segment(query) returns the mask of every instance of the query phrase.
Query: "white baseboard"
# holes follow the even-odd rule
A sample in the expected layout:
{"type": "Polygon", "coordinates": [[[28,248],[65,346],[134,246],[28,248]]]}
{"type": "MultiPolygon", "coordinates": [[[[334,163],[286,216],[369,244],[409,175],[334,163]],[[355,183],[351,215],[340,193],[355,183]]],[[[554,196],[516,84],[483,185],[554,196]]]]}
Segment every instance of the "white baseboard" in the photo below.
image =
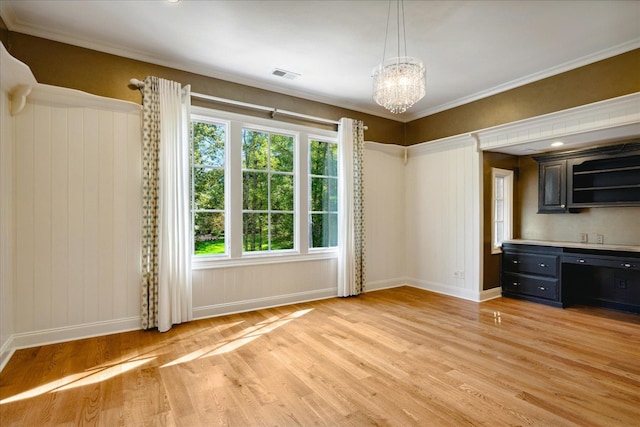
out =
{"type": "MultiPolygon", "coordinates": [[[[482,293],[491,291],[492,290],[479,292],[477,291],[471,291],[467,289],[453,287],[437,283],[415,279],[408,278],[406,281],[407,285],[413,287],[438,293],[451,296],[476,302],[480,302],[488,299],[495,298],[486,296],[482,293]]],[[[493,296],[493,293],[489,294],[493,296]]]]}
{"type": "Polygon", "coordinates": [[[5,366],[12,356],[16,349],[13,340],[13,336],[10,336],[0,348],[0,371],[1,373],[5,366]]]}
{"type": "Polygon", "coordinates": [[[141,329],[141,320],[139,316],[117,319],[101,322],[94,322],[85,324],[62,327],[24,333],[17,333],[12,335],[2,347],[0,355],[0,370],[2,370],[15,351],[24,348],[32,347],[51,344],[123,332],[141,329]]]}
{"type": "Polygon", "coordinates": [[[383,280],[371,282],[367,282],[364,288],[364,293],[368,292],[399,287],[407,284],[407,280],[404,278],[400,278],[394,279],[383,280]]]}
{"type": "Polygon", "coordinates": [[[200,319],[244,312],[275,307],[292,304],[337,297],[337,289],[333,287],[318,290],[267,297],[213,305],[198,307],[193,307],[193,320],[200,319]]]}

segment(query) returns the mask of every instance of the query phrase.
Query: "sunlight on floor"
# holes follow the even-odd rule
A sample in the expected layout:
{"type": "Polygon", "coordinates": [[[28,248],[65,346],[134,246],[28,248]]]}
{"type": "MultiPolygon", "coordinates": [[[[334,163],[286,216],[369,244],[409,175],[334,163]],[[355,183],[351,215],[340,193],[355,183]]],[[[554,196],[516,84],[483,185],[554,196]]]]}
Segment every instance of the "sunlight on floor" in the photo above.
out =
{"type": "Polygon", "coordinates": [[[188,354],[162,366],[163,368],[189,362],[197,359],[231,352],[280,327],[288,323],[293,320],[302,316],[314,309],[301,310],[284,316],[275,316],[246,329],[231,336],[222,341],[203,348],[188,354]]]}
{"type": "MultiPolygon", "coordinates": [[[[112,361],[107,364],[98,366],[85,371],[67,376],[33,388],[0,401],[0,405],[31,398],[47,393],[62,391],[93,384],[108,380],[128,371],[133,370],[156,359],[161,354],[153,354],[163,346],[151,349],[144,357],[137,355],[130,358],[122,357],[117,361],[112,361]]],[[[274,316],[255,325],[247,328],[220,341],[188,354],[162,366],[163,368],[189,362],[197,359],[226,353],[234,351],[262,336],[273,331],[313,310],[314,309],[298,310],[288,315],[274,316]]],[[[225,330],[245,322],[239,321],[222,325],[217,329],[225,330]]]]}
{"type": "Polygon", "coordinates": [[[156,358],[154,357],[139,359],[117,364],[103,369],[99,368],[67,376],[5,399],[1,400],[0,404],[4,404],[13,402],[38,396],[45,393],[61,391],[96,383],[107,380],[116,376],[145,364],[156,358]]]}

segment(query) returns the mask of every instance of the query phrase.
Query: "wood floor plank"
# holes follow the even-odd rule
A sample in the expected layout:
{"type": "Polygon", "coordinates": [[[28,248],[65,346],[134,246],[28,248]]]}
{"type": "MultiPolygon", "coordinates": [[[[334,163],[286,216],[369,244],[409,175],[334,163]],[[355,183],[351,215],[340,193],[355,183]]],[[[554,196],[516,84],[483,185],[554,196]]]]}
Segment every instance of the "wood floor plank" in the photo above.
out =
{"type": "Polygon", "coordinates": [[[640,425],[640,316],[589,307],[555,308],[512,299],[499,299],[477,303],[403,286],[349,298],[338,298],[201,320],[175,326],[169,332],[136,331],[17,351],[0,375],[0,426],[54,425],[165,426],[258,425],[347,426],[464,425],[625,426],[640,425]]]}

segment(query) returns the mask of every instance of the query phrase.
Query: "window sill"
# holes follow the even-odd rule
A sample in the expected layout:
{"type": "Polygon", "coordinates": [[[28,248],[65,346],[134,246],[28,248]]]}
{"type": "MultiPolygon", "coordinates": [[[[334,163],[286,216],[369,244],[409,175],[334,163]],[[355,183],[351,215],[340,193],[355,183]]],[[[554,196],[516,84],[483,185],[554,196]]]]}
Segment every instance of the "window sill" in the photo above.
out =
{"type": "Polygon", "coordinates": [[[502,248],[500,247],[495,247],[491,249],[491,254],[493,255],[498,254],[502,254],[502,248]]]}
{"type": "Polygon", "coordinates": [[[245,255],[241,258],[237,258],[233,259],[225,256],[201,256],[192,258],[192,270],[212,269],[272,264],[312,261],[337,258],[338,250],[330,250],[317,251],[307,254],[301,254],[288,252],[280,254],[266,254],[252,255],[254,254],[245,255]]]}

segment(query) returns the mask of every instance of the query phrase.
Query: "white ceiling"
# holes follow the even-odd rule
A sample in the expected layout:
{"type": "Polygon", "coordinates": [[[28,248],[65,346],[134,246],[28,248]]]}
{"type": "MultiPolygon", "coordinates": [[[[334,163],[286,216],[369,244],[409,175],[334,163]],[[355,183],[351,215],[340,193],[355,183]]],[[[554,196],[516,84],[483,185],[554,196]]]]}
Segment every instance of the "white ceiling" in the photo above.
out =
{"type": "MultiPolygon", "coordinates": [[[[371,97],[371,71],[382,60],[388,1],[188,1],[115,1],[1,0],[0,14],[10,30],[63,42],[344,107],[405,122],[640,47],[640,1],[411,1],[405,0],[406,31],[408,54],[422,59],[427,65],[427,96],[406,113],[394,116],[375,104],[371,97]],[[275,67],[301,74],[300,78],[289,80],[271,75],[275,67]]],[[[395,45],[395,35],[389,41],[395,45]]]]}

